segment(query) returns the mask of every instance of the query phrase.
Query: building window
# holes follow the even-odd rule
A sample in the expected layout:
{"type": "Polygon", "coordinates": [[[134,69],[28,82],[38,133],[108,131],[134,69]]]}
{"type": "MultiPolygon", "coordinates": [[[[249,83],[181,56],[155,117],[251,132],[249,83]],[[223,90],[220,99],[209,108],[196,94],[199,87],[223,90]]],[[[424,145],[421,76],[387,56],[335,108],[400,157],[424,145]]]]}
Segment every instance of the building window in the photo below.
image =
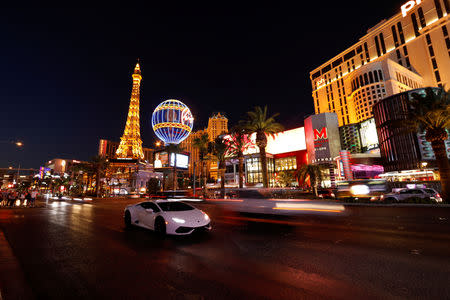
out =
{"type": "Polygon", "coordinates": [[[424,18],[423,10],[420,6],[418,9],[419,20],[422,28],[426,27],[425,16],[424,18]]]}
{"type": "Polygon", "coordinates": [[[278,171],[289,170],[293,170],[297,169],[297,164],[295,155],[291,157],[279,158],[275,159],[275,170],[278,171]]]}
{"type": "Polygon", "coordinates": [[[435,74],[436,80],[439,84],[441,80],[441,79],[438,69],[437,71],[436,69],[435,74]]]}
{"type": "Polygon", "coordinates": [[[386,49],[384,40],[383,33],[381,33],[379,34],[380,40],[382,51],[383,54],[386,54],[386,49]]]}
{"type": "Polygon", "coordinates": [[[404,36],[402,28],[402,26],[401,22],[398,22],[397,24],[397,28],[399,33],[401,45],[403,45],[405,42],[404,36]]]}
{"type": "MultiPolygon", "coordinates": [[[[438,17],[438,18],[442,18],[443,16],[442,9],[440,4],[440,0],[434,0],[437,13],[438,17]]],[[[444,0],[445,3],[446,0],[444,0]]]]}
{"type": "Polygon", "coordinates": [[[375,40],[377,55],[378,57],[381,56],[380,46],[379,45],[378,36],[375,36],[374,40],[375,38],[375,40]]]}
{"type": "Polygon", "coordinates": [[[413,25],[415,36],[418,37],[420,35],[417,21],[415,13],[412,13],[411,16],[411,18],[413,25]]]}

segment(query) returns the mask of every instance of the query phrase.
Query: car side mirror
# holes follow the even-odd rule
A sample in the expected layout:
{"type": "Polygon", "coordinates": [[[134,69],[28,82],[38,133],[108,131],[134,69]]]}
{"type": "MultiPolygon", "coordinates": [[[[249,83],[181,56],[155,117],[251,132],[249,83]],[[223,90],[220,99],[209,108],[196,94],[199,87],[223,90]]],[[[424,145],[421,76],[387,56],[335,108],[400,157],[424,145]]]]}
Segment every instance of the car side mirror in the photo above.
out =
{"type": "Polygon", "coordinates": [[[148,209],[147,207],[146,212],[153,213],[154,213],[153,209],[149,208],[148,209]]]}

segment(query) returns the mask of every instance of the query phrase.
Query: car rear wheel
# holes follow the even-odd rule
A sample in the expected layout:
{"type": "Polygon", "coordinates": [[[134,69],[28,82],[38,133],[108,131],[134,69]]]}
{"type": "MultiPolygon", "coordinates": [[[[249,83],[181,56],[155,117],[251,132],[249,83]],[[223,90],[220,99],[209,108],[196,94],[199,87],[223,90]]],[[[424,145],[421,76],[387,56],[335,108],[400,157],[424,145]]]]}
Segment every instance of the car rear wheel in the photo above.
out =
{"type": "Polygon", "coordinates": [[[387,198],[385,199],[386,203],[393,203],[397,202],[395,198],[389,197],[391,198],[387,198]]]}
{"type": "Polygon", "coordinates": [[[128,210],[125,212],[124,219],[125,227],[129,229],[130,227],[131,229],[131,215],[129,211],[128,210]]]}
{"type": "Polygon", "coordinates": [[[166,226],[165,222],[163,218],[160,217],[156,219],[155,224],[155,232],[162,236],[166,235],[166,226]]]}

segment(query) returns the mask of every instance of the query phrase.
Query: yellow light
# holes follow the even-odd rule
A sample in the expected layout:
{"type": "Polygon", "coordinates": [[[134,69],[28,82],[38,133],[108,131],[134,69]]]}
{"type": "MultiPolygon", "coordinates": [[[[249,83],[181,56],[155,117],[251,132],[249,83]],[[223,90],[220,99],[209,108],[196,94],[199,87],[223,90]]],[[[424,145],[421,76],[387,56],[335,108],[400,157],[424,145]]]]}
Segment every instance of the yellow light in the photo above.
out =
{"type": "Polygon", "coordinates": [[[16,142],[16,145],[19,147],[23,146],[23,143],[21,142],[16,142]]]}

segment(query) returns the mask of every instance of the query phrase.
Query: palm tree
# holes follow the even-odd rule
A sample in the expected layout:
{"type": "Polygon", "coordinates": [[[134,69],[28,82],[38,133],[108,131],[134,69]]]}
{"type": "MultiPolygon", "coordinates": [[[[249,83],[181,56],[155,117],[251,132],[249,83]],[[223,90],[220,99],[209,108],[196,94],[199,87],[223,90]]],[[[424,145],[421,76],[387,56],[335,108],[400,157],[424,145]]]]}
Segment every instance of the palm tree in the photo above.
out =
{"type": "Polygon", "coordinates": [[[91,160],[91,164],[94,171],[96,175],[96,182],[95,193],[98,198],[100,195],[100,181],[101,177],[105,175],[105,173],[109,166],[109,161],[106,157],[97,155],[98,156],[94,156],[91,160]]]}
{"type": "Polygon", "coordinates": [[[449,160],[447,156],[445,142],[448,138],[448,134],[447,129],[450,128],[450,91],[446,91],[442,88],[438,90],[430,88],[425,88],[425,94],[412,93],[409,103],[411,107],[406,114],[406,118],[402,123],[396,126],[401,126],[412,132],[425,132],[425,137],[427,141],[431,143],[432,148],[436,158],[436,162],[440,173],[440,178],[442,189],[443,198],[449,200],[450,198],[450,167],[449,160]]]}
{"type": "Polygon", "coordinates": [[[267,117],[267,105],[263,108],[258,106],[254,108],[254,111],[247,112],[248,118],[244,123],[244,127],[248,133],[256,133],[256,144],[259,149],[261,165],[262,169],[263,181],[263,185],[266,189],[268,186],[268,182],[267,161],[266,154],[267,138],[267,134],[272,136],[279,132],[283,130],[283,126],[275,121],[275,117],[278,117],[278,112],[270,117],[267,117]]]}
{"type": "Polygon", "coordinates": [[[226,161],[227,150],[228,148],[226,142],[223,137],[219,136],[212,142],[211,143],[211,153],[219,162],[219,169],[221,181],[221,198],[224,198],[225,194],[225,171],[226,165],[225,161],[226,161]]]}
{"type": "Polygon", "coordinates": [[[175,192],[177,188],[177,173],[176,169],[177,161],[177,154],[183,151],[183,148],[178,144],[169,144],[166,148],[166,149],[169,154],[170,155],[174,154],[173,176],[173,191],[175,197],[175,192]]]}
{"type": "Polygon", "coordinates": [[[279,172],[277,177],[276,178],[277,181],[281,187],[290,187],[293,181],[295,181],[294,173],[292,171],[284,170],[279,172]]]}
{"type": "Polygon", "coordinates": [[[206,197],[206,173],[205,162],[208,158],[208,151],[209,137],[207,133],[203,133],[198,137],[194,138],[193,142],[193,146],[199,150],[199,157],[201,165],[201,172],[203,180],[203,197],[206,197]]]}
{"type": "Polygon", "coordinates": [[[317,189],[318,184],[323,180],[323,171],[324,167],[320,165],[309,164],[305,164],[300,167],[296,172],[296,176],[299,180],[305,182],[308,178],[310,181],[310,185],[313,190],[315,196],[318,196],[317,189]]]}
{"type": "Polygon", "coordinates": [[[233,157],[237,157],[239,162],[238,166],[239,178],[239,188],[242,189],[243,187],[244,165],[244,152],[250,148],[253,144],[248,136],[245,132],[245,128],[240,125],[236,125],[231,129],[231,133],[229,137],[226,141],[227,147],[227,155],[233,157]]]}

